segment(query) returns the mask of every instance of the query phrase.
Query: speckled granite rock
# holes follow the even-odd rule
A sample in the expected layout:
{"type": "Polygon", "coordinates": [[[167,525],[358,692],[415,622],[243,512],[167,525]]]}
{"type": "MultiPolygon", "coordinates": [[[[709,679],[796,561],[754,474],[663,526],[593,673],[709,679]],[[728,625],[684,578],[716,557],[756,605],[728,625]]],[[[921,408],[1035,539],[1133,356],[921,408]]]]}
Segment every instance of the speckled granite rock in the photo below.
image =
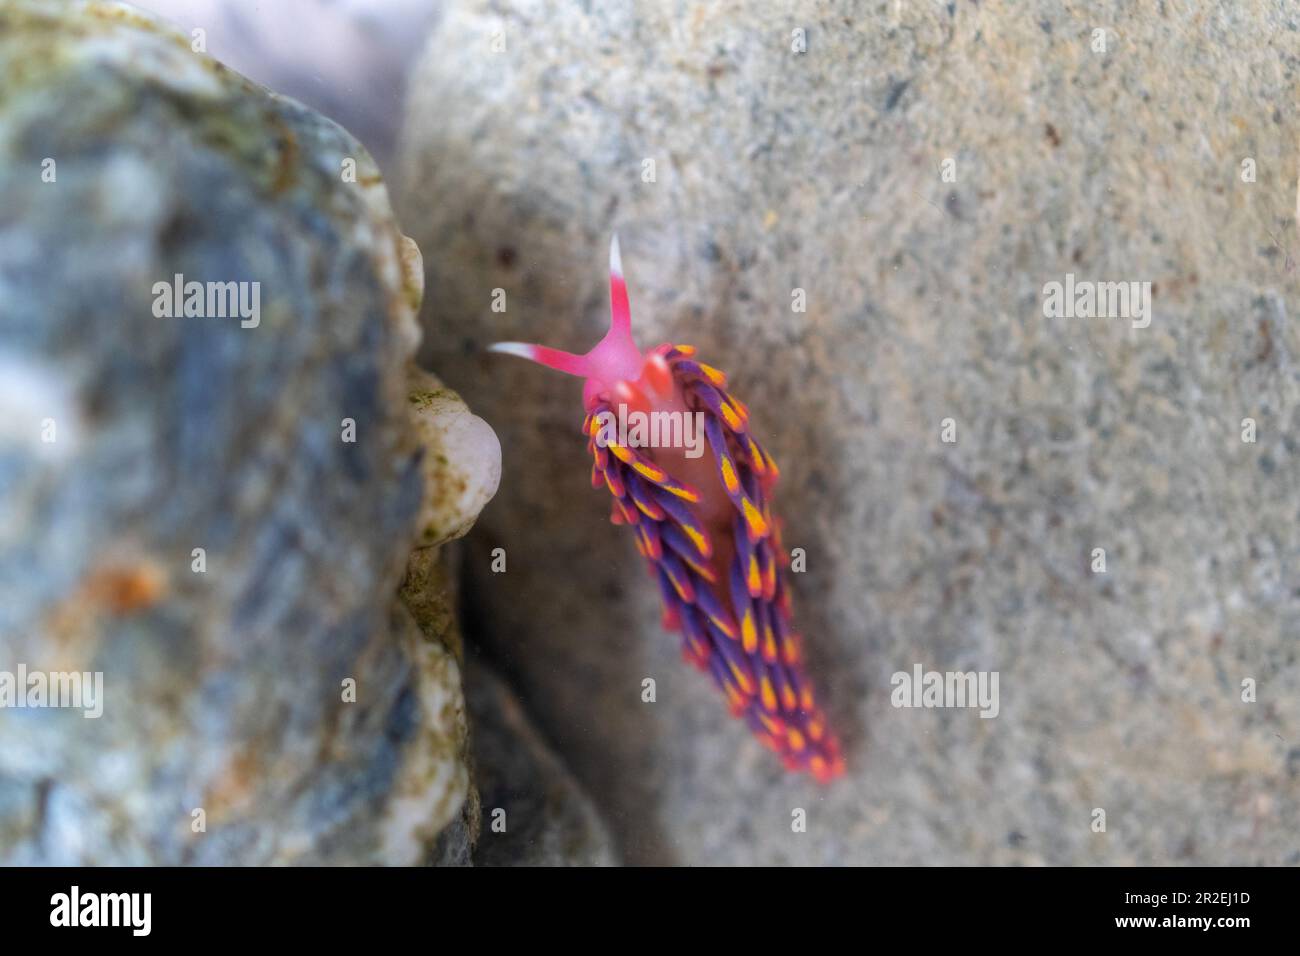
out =
{"type": "MultiPolygon", "coordinates": [[[[0,708],[0,862],[53,864],[402,863],[467,857],[472,834],[453,824],[470,796],[458,643],[434,596],[408,575],[404,602],[396,598],[411,549],[427,526],[462,531],[496,482],[495,445],[478,429],[473,480],[443,438],[467,424],[463,407],[428,408],[428,381],[408,368],[419,335],[420,256],[394,223],[384,186],[363,147],[335,124],[191,52],[187,42],[123,6],[15,1],[0,6],[0,496],[0,670],[103,672],[102,717],[85,720],[80,710],[0,708]],[[154,285],[179,273],[191,281],[260,283],[257,318],[159,317],[154,285]],[[356,161],[355,183],[340,175],[348,157],[356,161]]],[[[436,553],[425,547],[411,565],[423,568],[436,553]]]]}
{"type": "Polygon", "coordinates": [[[1164,6],[1145,14],[1121,4],[950,4],[582,4],[476,0],[451,7],[430,37],[408,112],[399,205],[409,232],[440,255],[425,270],[439,291],[422,316],[438,332],[424,355],[503,436],[503,491],[485,513],[468,571],[484,643],[504,662],[544,732],[591,790],[630,860],[697,863],[1300,863],[1300,673],[1293,641],[1300,625],[1297,453],[1300,340],[1295,333],[1298,13],[1278,2],[1247,10],[1164,6]],[[782,470],[788,545],[807,548],[808,571],[793,582],[811,664],[848,746],[850,777],[824,790],[782,773],[678,657],[628,536],[605,523],[607,503],[588,489],[576,382],[478,353],[491,340],[526,339],[583,351],[605,327],[604,246],[619,229],[640,341],[690,341],[729,373],[782,470]],[[891,708],[890,675],[913,667],[1000,672],[1000,716],[891,708]],[[1043,285],[1069,273],[1091,280],[1152,282],[1153,321],[1043,318],[1043,285]],[[508,572],[490,573],[488,548],[506,548],[508,572]],[[658,703],[640,701],[641,678],[658,680],[658,703]],[[1242,679],[1258,681],[1258,702],[1241,702],[1242,679]],[[791,832],[793,809],[808,811],[807,833],[791,832]],[[1091,572],[1094,547],[1106,548],[1107,572],[1091,572]],[[1245,417],[1257,421],[1257,443],[1240,441],[1245,417]],[[1105,834],[1090,829],[1096,807],[1108,811],[1105,834]],[[791,312],[795,288],[806,290],[807,312],[791,312]],[[955,420],[956,443],[941,442],[943,419],[955,420]],[[495,288],[507,292],[506,312],[491,310],[495,288]]]}

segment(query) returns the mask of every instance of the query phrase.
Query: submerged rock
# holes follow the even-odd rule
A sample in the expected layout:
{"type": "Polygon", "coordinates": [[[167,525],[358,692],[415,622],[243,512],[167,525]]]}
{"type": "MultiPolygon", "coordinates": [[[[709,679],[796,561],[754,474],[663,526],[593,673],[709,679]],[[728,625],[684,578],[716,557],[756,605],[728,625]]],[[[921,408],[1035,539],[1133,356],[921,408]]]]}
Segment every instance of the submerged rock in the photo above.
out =
{"type": "Polygon", "coordinates": [[[102,673],[102,714],[90,720],[78,709],[0,707],[0,860],[7,864],[409,863],[468,855],[470,833],[439,838],[469,797],[466,722],[451,615],[422,617],[396,595],[412,550],[431,525],[461,533],[493,491],[499,466],[493,441],[456,402],[416,412],[411,366],[421,285],[418,254],[397,228],[382,181],[363,147],[337,125],[191,51],[188,41],[121,4],[14,1],[0,6],[0,424],[0,671],[102,673]]]}
{"type": "Polygon", "coordinates": [[[1100,5],[1083,22],[1058,5],[843,3],[793,14],[786,5],[549,4],[540,0],[471,0],[451,5],[430,34],[408,109],[399,200],[440,294],[425,306],[426,357],[503,438],[504,479],[467,565],[483,641],[561,756],[592,794],[630,860],[695,863],[1295,863],[1300,791],[1286,762],[1300,717],[1294,635],[1300,627],[1297,332],[1287,304],[1297,296],[1295,197],[1297,18],[1282,4],[1235,12],[1100,5]],[[688,342],[725,371],[785,476],[777,494],[788,546],[806,549],[807,572],[791,578],[812,674],[848,747],[849,777],[825,789],[786,774],[725,712],[707,679],[683,666],[629,537],[606,523],[608,501],[588,488],[577,382],[500,357],[464,358],[493,340],[524,340],[584,352],[606,328],[605,247],[618,229],[639,343],[688,342]],[[925,670],[1000,671],[1000,714],[891,707],[892,675],[925,670]],[[1044,287],[1067,278],[1150,283],[1150,318],[1045,318],[1044,287]],[[492,573],[489,547],[508,552],[509,573],[492,573]],[[643,679],[657,680],[657,702],[641,700],[643,679]],[[1096,808],[1108,811],[1108,831],[1093,832],[1096,808]]]}
{"type": "Polygon", "coordinates": [[[471,659],[467,668],[466,694],[473,727],[474,777],[480,808],[481,829],[474,851],[474,864],[482,866],[610,866],[620,861],[611,833],[592,800],[540,733],[515,693],[483,661],[471,659]]]}
{"type": "Polygon", "coordinates": [[[419,439],[427,451],[423,459],[426,487],[437,491],[427,497],[418,519],[420,546],[433,546],[463,536],[473,524],[479,513],[496,492],[500,476],[500,445],[495,433],[484,421],[471,413],[461,398],[429,373],[413,369],[409,397],[419,439]]]}

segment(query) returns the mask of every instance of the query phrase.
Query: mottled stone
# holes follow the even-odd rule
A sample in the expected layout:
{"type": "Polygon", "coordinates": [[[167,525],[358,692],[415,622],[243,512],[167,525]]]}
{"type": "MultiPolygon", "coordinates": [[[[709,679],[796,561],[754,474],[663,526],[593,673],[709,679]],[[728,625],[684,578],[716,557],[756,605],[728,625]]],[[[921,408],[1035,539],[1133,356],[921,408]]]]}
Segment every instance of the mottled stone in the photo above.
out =
{"type": "Polygon", "coordinates": [[[408,109],[398,205],[428,257],[425,359],[502,435],[503,487],[471,541],[467,584],[482,642],[508,669],[531,715],[601,808],[628,860],[688,863],[1275,863],[1300,861],[1300,783],[1286,765],[1300,726],[1297,686],[1300,342],[1288,309],[1296,294],[1297,12],[1283,3],[1237,8],[1040,3],[918,4],[554,4],[533,0],[474,0],[449,7],[429,38],[408,109]],[[792,580],[813,674],[848,747],[849,777],[825,789],[785,774],[725,711],[706,679],[682,666],[628,535],[606,523],[607,501],[588,488],[577,381],[480,351],[491,340],[527,340],[584,351],[606,325],[604,249],[619,230],[640,342],[689,341],[725,370],[785,473],[778,497],[789,546],[807,549],[808,571],[792,580]],[[1001,714],[892,708],[890,675],[913,667],[1000,672],[1001,714]],[[1043,286],[1069,272],[1082,279],[1152,282],[1153,321],[1044,318],[1043,286]],[[490,572],[488,548],[506,548],[508,572],[490,572]],[[657,679],[657,703],[641,702],[642,678],[657,679]],[[1258,702],[1241,701],[1243,679],[1258,681],[1258,702]],[[807,833],[791,832],[794,809],[807,810],[807,833]],[[1246,417],[1257,421],[1258,442],[1241,442],[1246,417]],[[1107,832],[1090,829],[1096,807],[1107,809],[1107,832]],[[1096,547],[1106,548],[1106,573],[1091,571],[1096,547]],[[792,312],[794,289],[806,292],[807,312],[792,312]],[[957,441],[940,441],[948,417],[957,441]]]}
{"type": "Polygon", "coordinates": [[[434,375],[412,368],[409,397],[418,438],[427,451],[422,460],[426,489],[436,489],[436,494],[427,495],[418,519],[421,546],[432,546],[463,536],[495,492],[500,478],[500,445],[494,431],[483,420],[472,414],[457,394],[444,386],[434,375]]]}
{"type": "Polygon", "coordinates": [[[401,105],[407,75],[429,23],[440,14],[443,4],[420,0],[273,0],[135,0],[136,5],[162,16],[186,34],[200,28],[209,53],[237,71],[278,92],[298,99],[340,123],[368,148],[382,170],[388,170],[402,116],[401,105]]]}
{"type": "MultiPolygon", "coordinates": [[[[425,441],[468,415],[449,399],[447,422],[407,393],[420,295],[418,254],[397,228],[383,182],[361,144],[333,123],[191,51],[188,41],[121,4],[14,1],[0,6],[0,497],[0,670],[103,672],[103,716],[86,720],[78,710],[0,708],[0,862],[49,864],[414,863],[448,850],[442,828],[458,818],[469,796],[467,729],[451,615],[421,617],[396,596],[422,517],[466,524],[470,501],[438,487],[424,461],[449,451],[425,441]],[[154,286],[179,274],[192,281],[259,283],[258,319],[158,316],[154,286]]],[[[464,479],[482,491],[496,482],[490,447],[476,452],[483,474],[464,479]]]]}

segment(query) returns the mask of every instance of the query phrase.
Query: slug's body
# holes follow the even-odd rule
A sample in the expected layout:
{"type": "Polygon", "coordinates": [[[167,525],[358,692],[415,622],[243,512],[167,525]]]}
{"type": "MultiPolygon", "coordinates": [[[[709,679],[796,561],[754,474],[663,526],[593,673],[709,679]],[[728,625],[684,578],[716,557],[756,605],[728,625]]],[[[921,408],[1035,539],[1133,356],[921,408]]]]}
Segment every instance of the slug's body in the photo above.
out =
{"type": "Polygon", "coordinates": [[[770,505],[778,474],[775,462],[749,433],[747,408],[726,392],[723,373],[696,360],[693,346],[663,344],[642,354],[632,339],[627,291],[615,237],[610,254],[611,328],[596,348],[581,356],[541,346],[505,343],[491,347],[584,378],[584,429],[593,459],[592,486],[607,488],[614,497],[611,521],[629,526],[663,593],[665,626],[681,630],[684,658],[710,674],[727,699],[732,714],[743,717],[760,741],[778,753],[790,769],[806,770],[823,783],[844,771],[836,738],[827,727],[801,663],[801,640],[792,627],[789,593],[781,570],[788,562],[770,505]],[[707,449],[701,457],[691,457],[680,447],[629,447],[611,439],[608,423],[630,412],[701,413],[707,449]]]}

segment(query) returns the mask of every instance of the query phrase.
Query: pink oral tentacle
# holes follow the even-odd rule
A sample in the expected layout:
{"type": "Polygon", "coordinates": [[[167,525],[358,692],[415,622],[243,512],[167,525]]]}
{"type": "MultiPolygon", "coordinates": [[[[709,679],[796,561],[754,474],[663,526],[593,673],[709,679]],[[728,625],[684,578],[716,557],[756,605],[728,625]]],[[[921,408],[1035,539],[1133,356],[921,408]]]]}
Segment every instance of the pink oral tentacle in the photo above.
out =
{"type": "Polygon", "coordinates": [[[629,298],[621,260],[621,251],[616,233],[611,239],[609,268],[610,280],[611,322],[609,334],[619,333],[631,341],[631,326],[629,298]]]}

